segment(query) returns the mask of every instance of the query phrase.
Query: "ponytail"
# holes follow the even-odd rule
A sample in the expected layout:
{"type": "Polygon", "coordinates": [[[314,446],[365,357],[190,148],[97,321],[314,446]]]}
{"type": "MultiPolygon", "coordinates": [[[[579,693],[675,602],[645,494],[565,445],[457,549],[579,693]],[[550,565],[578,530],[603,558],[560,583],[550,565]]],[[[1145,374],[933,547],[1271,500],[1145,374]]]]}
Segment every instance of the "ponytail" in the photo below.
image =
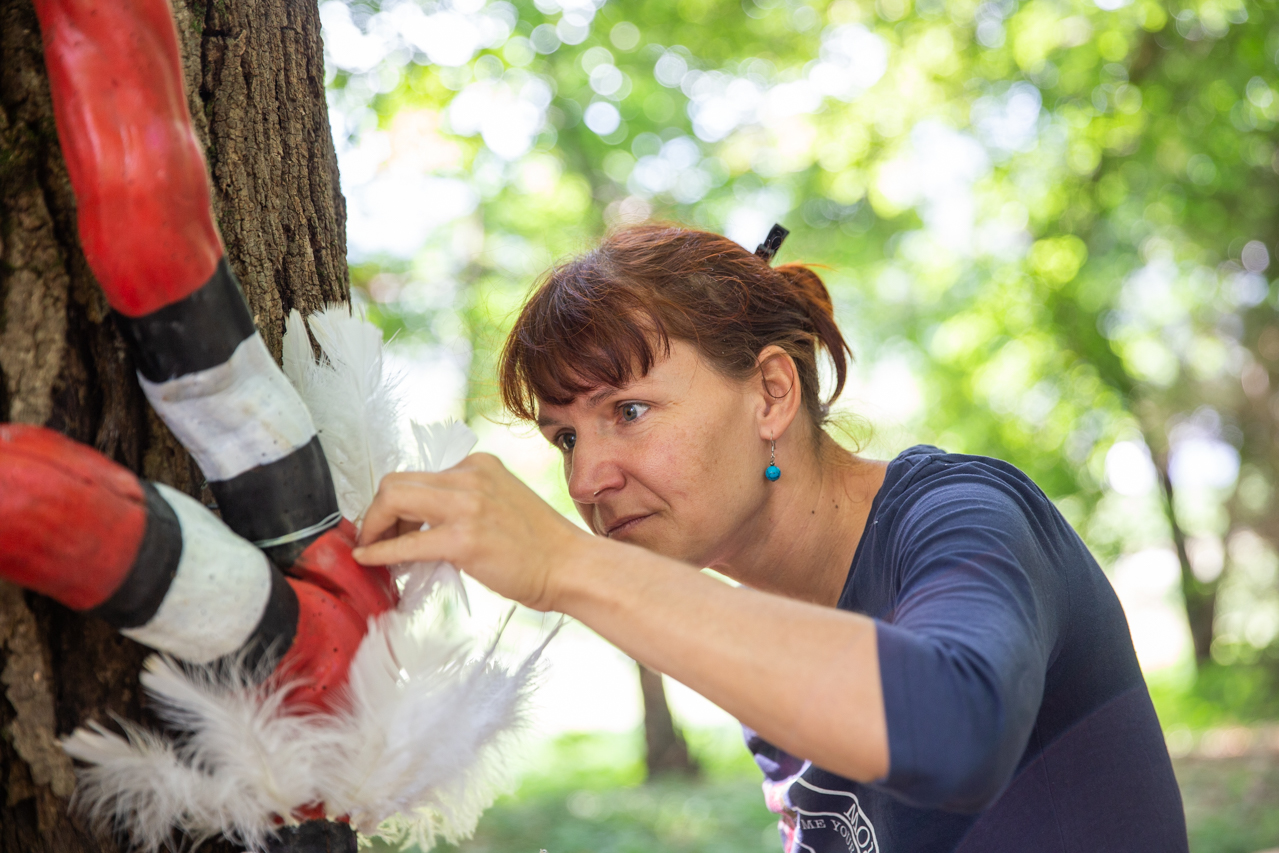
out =
{"type": "MultiPolygon", "coordinates": [[[[825,349],[832,361],[835,372],[835,386],[828,398],[820,404],[820,415],[816,422],[823,421],[830,406],[841,394],[846,382],[849,362],[852,357],[851,349],[835,321],[833,301],[823,281],[809,266],[801,263],[788,263],[774,268],[783,278],[804,310],[811,324],[815,342],[825,349]]],[[[813,388],[815,399],[817,389],[813,388]]]]}

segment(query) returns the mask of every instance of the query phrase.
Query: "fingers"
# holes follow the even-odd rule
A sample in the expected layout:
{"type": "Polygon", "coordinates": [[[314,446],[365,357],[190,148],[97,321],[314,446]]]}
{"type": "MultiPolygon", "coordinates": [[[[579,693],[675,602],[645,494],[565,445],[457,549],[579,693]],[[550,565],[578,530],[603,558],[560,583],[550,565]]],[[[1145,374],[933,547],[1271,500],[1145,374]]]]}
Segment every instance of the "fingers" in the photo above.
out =
{"type": "Polygon", "coordinates": [[[436,476],[428,474],[390,474],[383,478],[376,495],[366,512],[357,542],[363,546],[377,541],[389,533],[393,535],[401,521],[406,521],[418,524],[438,522],[438,515],[432,515],[432,509],[440,505],[439,486],[433,486],[424,479],[436,476]]]}
{"type": "Polygon", "coordinates": [[[453,468],[440,473],[417,472],[392,473],[383,477],[376,496],[366,512],[358,541],[360,545],[367,545],[397,533],[403,526],[402,522],[437,525],[462,506],[473,502],[462,499],[463,494],[474,495],[482,490],[483,482],[499,472],[505,473],[505,468],[496,458],[488,454],[474,454],[453,468]]]}
{"type": "Polygon", "coordinates": [[[357,562],[367,566],[395,565],[399,563],[442,560],[453,560],[451,538],[447,529],[437,529],[419,530],[354,549],[351,554],[357,562]]]}
{"type": "Polygon", "coordinates": [[[452,468],[440,473],[412,472],[389,474],[382,479],[378,492],[367,511],[353,556],[363,565],[389,565],[402,562],[444,559],[457,563],[458,553],[446,553],[446,549],[459,550],[460,544],[471,540],[477,519],[494,522],[505,512],[511,511],[509,485],[516,484],[526,489],[496,458],[488,454],[474,454],[452,468]],[[421,530],[423,523],[431,529],[421,530]]]}

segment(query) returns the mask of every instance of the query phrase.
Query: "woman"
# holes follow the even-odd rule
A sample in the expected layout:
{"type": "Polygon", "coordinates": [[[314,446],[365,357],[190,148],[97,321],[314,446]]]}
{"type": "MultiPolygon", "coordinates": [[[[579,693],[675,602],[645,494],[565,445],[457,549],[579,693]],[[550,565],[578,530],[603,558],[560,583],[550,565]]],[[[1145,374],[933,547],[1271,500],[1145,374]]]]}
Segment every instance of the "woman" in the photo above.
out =
{"type": "Polygon", "coordinates": [[[357,559],[375,565],[422,559],[448,559],[496,592],[530,607],[572,615],[643,663],[695,689],[743,722],[788,851],[931,851],[1186,850],[1181,798],[1119,604],[1101,570],[1051,503],[1021,472],[999,461],[915,446],[888,463],[862,459],[839,447],[823,429],[828,404],[843,389],[849,350],[833,320],[830,297],[817,275],[798,263],[773,268],[723,236],[650,224],[615,232],[595,251],[552,271],[526,304],[503,351],[500,376],[504,402],[562,451],[569,491],[591,534],[564,520],[491,457],[479,453],[448,473],[389,475],[366,517],[357,559]],[[816,363],[820,347],[834,364],[835,392],[821,401],[816,363]],[[709,566],[743,585],[733,589],[697,571],[709,566]]]}

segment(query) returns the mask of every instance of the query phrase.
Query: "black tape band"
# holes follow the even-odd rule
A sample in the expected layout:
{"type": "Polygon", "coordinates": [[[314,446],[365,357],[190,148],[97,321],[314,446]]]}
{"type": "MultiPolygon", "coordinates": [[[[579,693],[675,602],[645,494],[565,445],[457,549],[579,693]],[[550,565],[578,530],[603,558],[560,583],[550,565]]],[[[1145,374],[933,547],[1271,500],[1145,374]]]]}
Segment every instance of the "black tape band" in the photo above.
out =
{"type": "MultiPolygon", "coordinates": [[[[331,475],[318,438],[314,436],[310,442],[282,459],[250,470],[229,480],[210,483],[224,522],[236,533],[251,542],[270,540],[317,525],[339,511],[331,475]]],[[[323,534],[325,528],[303,539],[263,549],[273,562],[286,569],[294,563],[303,550],[323,534]]]]}
{"type": "Polygon", "coordinates": [[[117,321],[125,338],[131,342],[137,370],[150,382],[162,382],[224,364],[243,341],[256,332],[249,308],[237,281],[223,257],[219,262],[209,281],[187,297],[141,317],[133,318],[116,313],[117,321]]]}
{"type": "Polygon", "coordinates": [[[225,667],[231,658],[236,659],[246,672],[254,676],[259,681],[264,680],[275,668],[279,661],[292,645],[296,634],[299,615],[299,604],[296,594],[281,571],[271,564],[271,588],[267,603],[258,624],[242,648],[228,657],[214,663],[214,667],[225,667]]]}
{"type": "Polygon", "coordinates": [[[166,596],[177,570],[183,547],[181,528],[174,510],[150,482],[141,481],[146,503],[146,519],[143,537],[129,572],[121,586],[104,602],[88,612],[103,619],[117,629],[133,628],[145,625],[155,614],[166,596]]]}
{"type": "Polygon", "coordinates": [[[358,839],[356,833],[347,823],[325,820],[312,820],[296,826],[282,828],[276,831],[276,835],[268,840],[265,849],[266,853],[358,853],[358,839]]]}

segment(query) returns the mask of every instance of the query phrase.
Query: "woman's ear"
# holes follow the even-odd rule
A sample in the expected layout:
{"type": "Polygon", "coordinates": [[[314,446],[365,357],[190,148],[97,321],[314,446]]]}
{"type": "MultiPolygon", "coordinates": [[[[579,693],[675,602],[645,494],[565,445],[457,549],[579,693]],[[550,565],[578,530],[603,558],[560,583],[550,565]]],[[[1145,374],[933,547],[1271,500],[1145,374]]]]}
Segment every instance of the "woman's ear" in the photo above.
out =
{"type": "Polygon", "coordinates": [[[793,423],[802,405],[802,389],[797,367],[792,357],[777,345],[770,345],[762,350],[757,358],[760,399],[759,417],[760,437],[765,440],[779,439],[793,423]]]}

